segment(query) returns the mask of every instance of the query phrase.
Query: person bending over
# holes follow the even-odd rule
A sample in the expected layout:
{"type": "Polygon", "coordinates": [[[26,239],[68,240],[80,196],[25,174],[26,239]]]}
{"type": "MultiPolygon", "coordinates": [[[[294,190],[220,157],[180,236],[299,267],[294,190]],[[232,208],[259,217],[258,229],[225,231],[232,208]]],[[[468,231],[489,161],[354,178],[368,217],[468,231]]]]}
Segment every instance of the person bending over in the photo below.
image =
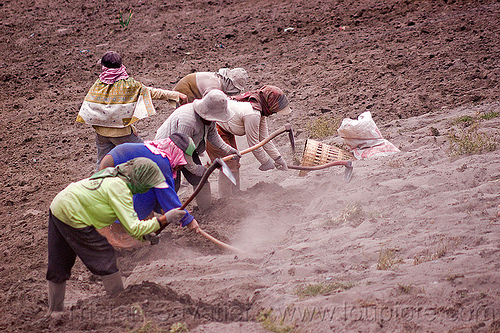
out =
{"type": "MultiPolygon", "coordinates": [[[[165,188],[167,185],[159,167],[148,158],[137,158],[111,168],[106,168],[88,178],[72,183],[56,195],[50,206],[48,224],[48,265],[47,269],[49,314],[63,311],[66,286],[66,282],[69,278],[77,256],[93,274],[101,277],[106,293],[113,295],[124,289],[113,246],[96,229],[105,227],[119,220],[127,232],[138,239],[142,239],[144,235],[157,231],[165,224],[179,222],[185,225],[187,212],[179,209],[173,209],[158,218],[154,217],[148,220],[140,221],[133,207],[133,195],[146,192],[152,188],[165,188]]],[[[192,220],[186,227],[197,232],[199,228],[196,221],[192,220]]]]}
{"type": "MultiPolygon", "coordinates": [[[[185,134],[192,139],[196,147],[193,157],[194,164],[189,163],[183,167],[182,173],[189,183],[194,187],[198,185],[206,169],[201,163],[199,155],[205,152],[206,146],[206,142],[210,142],[213,146],[218,148],[223,156],[230,155],[239,155],[238,151],[222,140],[216,129],[216,122],[227,122],[234,114],[228,108],[228,98],[221,90],[211,90],[200,100],[196,100],[192,103],[184,105],[175,110],[158,129],[155,138],[157,140],[169,137],[173,133],[180,133],[185,134]]],[[[196,197],[196,201],[200,210],[204,211],[210,207],[211,203],[211,194],[210,183],[206,182],[204,186],[196,197]]],[[[180,173],[176,179],[176,191],[180,186],[180,173]]]]}
{"type": "Polygon", "coordinates": [[[192,102],[196,99],[201,99],[211,90],[215,89],[220,90],[228,96],[232,96],[242,93],[246,88],[248,79],[248,75],[245,69],[241,68],[236,68],[232,69],[226,68],[222,68],[215,72],[198,72],[189,74],[181,79],[175,86],[173,90],[182,93],[186,95],[188,103],[192,102]]]}
{"type": "MultiPolygon", "coordinates": [[[[148,218],[153,212],[162,213],[181,206],[180,200],[175,190],[175,185],[174,180],[177,175],[177,171],[187,164],[187,160],[191,160],[191,156],[195,148],[193,141],[184,134],[174,133],[169,138],[141,143],[124,143],[112,149],[102,160],[99,168],[101,170],[107,167],[112,167],[138,157],[144,157],[152,160],[157,164],[166,180],[168,186],[164,188],[151,188],[145,193],[134,194],[133,199],[134,208],[140,220],[148,218]]],[[[109,242],[116,248],[124,248],[137,246],[142,243],[129,236],[123,228],[120,223],[114,223],[109,226],[99,230],[100,233],[107,237],[109,242]]],[[[185,218],[185,223],[191,222],[194,218],[189,214],[185,218]]]]}
{"type": "MultiPolygon", "coordinates": [[[[235,136],[246,136],[247,142],[250,147],[258,143],[269,136],[268,117],[274,114],[278,114],[282,115],[291,113],[288,99],[280,88],[270,85],[265,85],[259,89],[232,97],[228,104],[229,109],[235,114],[230,120],[223,122],[217,122],[217,129],[219,134],[223,140],[234,148],[237,149],[235,136]]],[[[262,171],[270,170],[276,168],[283,170],[287,170],[287,164],[271,140],[263,146],[252,151],[253,155],[261,164],[259,168],[262,171]]],[[[239,190],[239,171],[240,165],[238,161],[233,160],[226,162],[238,182],[235,187],[223,173],[219,173],[219,197],[230,197],[239,190]]],[[[207,152],[212,161],[218,157],[222,157],[224,153],[209,142],[207,145],[207,152]]]]}

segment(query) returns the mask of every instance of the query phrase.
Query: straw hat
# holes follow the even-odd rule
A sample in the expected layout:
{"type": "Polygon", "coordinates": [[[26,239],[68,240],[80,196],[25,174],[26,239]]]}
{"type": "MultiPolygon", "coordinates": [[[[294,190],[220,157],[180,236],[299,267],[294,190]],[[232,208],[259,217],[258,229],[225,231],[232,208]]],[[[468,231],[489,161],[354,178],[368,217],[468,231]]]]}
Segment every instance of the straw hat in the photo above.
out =
{"type": "Polygon", "coordinates": [[[203,119],[208,121],[217,122],[226,122],[234,116],[234,112],[228,109],[228,98],[222,91],[218,90],[210,90],[201,100],[197,100],[193,101],[193,107],[196,113],[203,119]]]}

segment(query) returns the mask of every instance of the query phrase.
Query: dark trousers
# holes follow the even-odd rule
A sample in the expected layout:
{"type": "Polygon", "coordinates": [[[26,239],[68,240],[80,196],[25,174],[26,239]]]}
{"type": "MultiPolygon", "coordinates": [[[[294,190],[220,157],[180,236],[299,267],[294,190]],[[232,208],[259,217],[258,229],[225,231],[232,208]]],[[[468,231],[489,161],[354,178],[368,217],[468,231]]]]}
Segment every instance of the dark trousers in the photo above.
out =
{"type": "MultiPolygon", "coordinates": [[[[207,142],[206,147],[206,151],[212,163],[216,158],[222,158],[226,156],[226,153],[219,148],[214,146],[209,142],[207,142]]],[[[219,134],[224,141],[232,147],[238,150],[235,136],[231,133],[227,132],[218,125],[216,125],[219,134]]],[[[226,164],[233,173],[236,173],[241,166],[239,160],[230,160],[225,162],[226,164]]]]}
{"type": "Polygon", "coordinates": [[[97,170],[99,169],[99,165],[104,156],[109,153],[112,149],[118,145],[125,143],[141,143],[144,141],[141,137],[134,133],[125,136],[119,137],[106,137],[96,133],[97,162],[97,170]]]}
{"type": "Polygon", "coordinates": [[[109,275],[118,272],[115,250],[109,243],[105,237],[98,233],[94,227],[74,228],[59,220],[49,211],[48,242],[48,265],[46,279],[55,283],[60,283],[69,280],[77,255],[85,265],[93,274],[101,276],[109,275]]]}
{"type": "MultiPolygon", "coordinates": [[[[181,182],[181,173],[182,173],[188,182],[195,188],[201,180],[202,176],[198,176],[190,172],[185,168],[182,168],[179,172],[178,170],[175,180],[175,191],[178,192],[181,182]]],[[[199,165],[201,165],[202,164],[198,154],[194,151],[192,155],[193,162],[199,165]]]]}

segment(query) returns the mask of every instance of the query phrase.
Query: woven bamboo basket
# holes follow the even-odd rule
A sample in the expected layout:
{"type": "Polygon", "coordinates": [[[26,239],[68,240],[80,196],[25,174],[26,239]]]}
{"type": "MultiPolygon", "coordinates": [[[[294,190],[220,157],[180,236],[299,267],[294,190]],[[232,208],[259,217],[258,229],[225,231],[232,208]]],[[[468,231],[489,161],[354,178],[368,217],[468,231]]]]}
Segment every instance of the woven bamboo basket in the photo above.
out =
{"type": "MultiPolygon", "coordinates": [[[[353,160],[353,155],[349,152],[337,147],[333,146],[311,139],[307,139],[305,145],[304,151],[301,163],[302,166],[312,166],[325,164],[329,162],[343,160],[353,160]]],[[[304,176],[309,171],[301,170],[299,174],[300,176],[304,176]]]]}

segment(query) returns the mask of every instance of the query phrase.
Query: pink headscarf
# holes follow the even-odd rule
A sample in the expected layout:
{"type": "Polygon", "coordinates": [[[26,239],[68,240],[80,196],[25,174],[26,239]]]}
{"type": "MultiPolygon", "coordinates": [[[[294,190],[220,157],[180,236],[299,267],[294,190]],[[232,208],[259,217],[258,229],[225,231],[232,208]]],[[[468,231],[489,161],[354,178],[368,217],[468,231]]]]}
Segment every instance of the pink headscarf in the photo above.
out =
{"type": "Polygon", "coordinates": [[[109,68],[103,65],[101,65],[102,72],[99,76],[100,81],[106,84],[112,84],[119,80],[126,79],[130,76],[126,73],[126,68],[123,64],[122,66],[118,68],[109,68]]]}
{"type": "Polygon", "coordinates": [[[170,138],[158,140],[152,141],[145,141],[144,144],[153,154],[160,155],[165,158],[166,157],[170,162],[171,167],[174,179],[176,176],[176,172],[173,171],[175,167],[187,164],[183,150],[176,146],[170,138]]]}

